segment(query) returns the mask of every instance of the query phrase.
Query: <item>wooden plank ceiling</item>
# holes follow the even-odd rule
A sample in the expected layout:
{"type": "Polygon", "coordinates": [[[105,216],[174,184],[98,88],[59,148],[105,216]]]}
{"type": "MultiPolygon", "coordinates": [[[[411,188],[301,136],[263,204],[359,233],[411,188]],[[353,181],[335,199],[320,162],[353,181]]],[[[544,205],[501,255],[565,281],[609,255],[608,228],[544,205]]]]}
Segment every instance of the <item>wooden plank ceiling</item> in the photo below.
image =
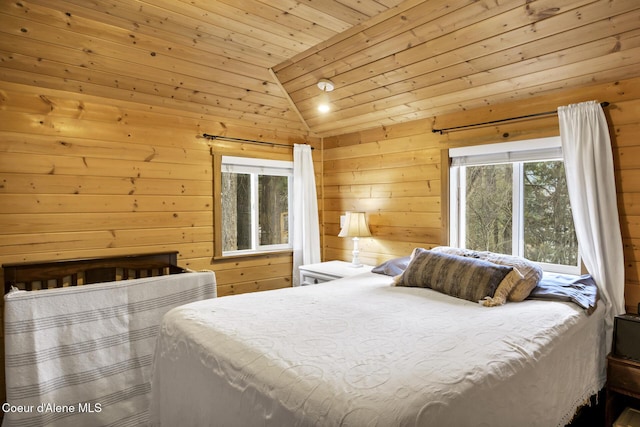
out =
{"type": "Polygon", "coordinates": [[[260,128],[322,136],[337,135],[532,97],[539,94],[640,75],[640,1],[634,0],[195,0],[8,0],[0,2],[0,81],[21,83],[183,110],[187,112],[260,128]],[[321,93],[316,85],[319,78],[330,78],[337,88],[329,94],[333,110],[322,116],[315,107],[321,93]]]}

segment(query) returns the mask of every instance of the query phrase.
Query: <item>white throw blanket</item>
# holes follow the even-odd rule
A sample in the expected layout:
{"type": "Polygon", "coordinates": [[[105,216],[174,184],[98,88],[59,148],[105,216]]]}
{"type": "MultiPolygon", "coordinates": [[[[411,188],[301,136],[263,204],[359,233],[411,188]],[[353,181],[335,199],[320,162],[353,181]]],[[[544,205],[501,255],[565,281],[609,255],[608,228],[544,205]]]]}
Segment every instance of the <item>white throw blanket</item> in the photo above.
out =
{"type": "Polygon", "coordinates": [[[3,426],[135,426],[148,424],[148,413],[151,369],[156,339],[162,317],[170,309],[191,302],[217,296],[214,272],[200,272],[122,281],[68,288],[37,291],[13,291],[5,296],[5,358],[7,393],[3,426]]]}

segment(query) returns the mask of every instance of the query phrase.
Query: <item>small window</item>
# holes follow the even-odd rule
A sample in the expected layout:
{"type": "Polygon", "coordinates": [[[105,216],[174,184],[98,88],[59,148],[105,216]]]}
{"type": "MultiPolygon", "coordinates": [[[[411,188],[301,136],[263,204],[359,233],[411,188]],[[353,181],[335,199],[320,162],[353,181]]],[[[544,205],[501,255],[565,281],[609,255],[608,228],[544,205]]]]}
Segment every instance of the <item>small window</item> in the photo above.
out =
{"type": "Polygon", "coordinates": [[[291,162],[227,156],[222,156],[220,187],[221,201],[220,218],[221,250],[223,256],[246,254],[287,249],[292,247],[289,236],[291,199],[293,167],[291,162]]]}
{"type": "Polygon", "coordinates": [[[539,263],[547,271],[578,274],[580,262],[578,247],[569,200],[559,138],[543,139],[450,150],[451,165],[451,245],[470,249],[517,255],[539,263]]]}

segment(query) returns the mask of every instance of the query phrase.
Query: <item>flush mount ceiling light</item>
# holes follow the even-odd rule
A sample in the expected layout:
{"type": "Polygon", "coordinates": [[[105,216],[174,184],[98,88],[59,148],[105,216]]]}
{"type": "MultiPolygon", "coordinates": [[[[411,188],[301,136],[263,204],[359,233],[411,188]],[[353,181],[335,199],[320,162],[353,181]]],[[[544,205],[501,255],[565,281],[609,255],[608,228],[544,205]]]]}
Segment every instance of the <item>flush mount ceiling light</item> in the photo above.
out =
{"type": "Polygon", "coordinates": [[[325,92],[329,92],[333,91],[335,87],[333,83],[330,80],[326,79],[320,79],[317,84],[318,87],[321,91],[325,92]]]}
{"type": "Polygon", "coordinates": [[[317,84],[318,88],[322,91],[318,105],[318,111],[321,113],[327,113],[331,108],[329,101],[328,93],[334,90],[335,86],[330,80],[326,79],[320,79],[317,84]]]}

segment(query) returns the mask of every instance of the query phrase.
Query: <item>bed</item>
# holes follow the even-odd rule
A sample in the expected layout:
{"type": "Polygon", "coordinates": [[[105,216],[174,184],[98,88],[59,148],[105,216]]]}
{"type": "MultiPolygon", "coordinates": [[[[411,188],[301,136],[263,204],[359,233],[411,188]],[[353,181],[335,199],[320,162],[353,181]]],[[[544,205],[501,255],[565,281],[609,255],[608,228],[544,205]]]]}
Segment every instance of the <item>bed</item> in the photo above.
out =
{"type": "Polygon", "coordinates": [[[151,421],[154,426],[481,426],[562,426],[570,422],[578,408],[604,387],[605,370],[603,306],[590,313],[571,302],[531,300],[488,307],[426,288],[395,286],[391,276],[369,272],[327,283],[202,301],[178,307],[165,315],[157,345],[152,378],[151,421]]]}
{"type": "Polygon", "coordinates": [[[4,413],[3,426],[76,426],[103,425],[120,426],[149,425],[150,374],[156,339],[162,317],[168,310],[184,304],[217,296],[214,272],[192,272],[177,266],[177,251],[101,258],[91,258],[35,263],[3,264],[6,288],[4,311],[5,365],[7,401],[2,408],[4,413]]]}

